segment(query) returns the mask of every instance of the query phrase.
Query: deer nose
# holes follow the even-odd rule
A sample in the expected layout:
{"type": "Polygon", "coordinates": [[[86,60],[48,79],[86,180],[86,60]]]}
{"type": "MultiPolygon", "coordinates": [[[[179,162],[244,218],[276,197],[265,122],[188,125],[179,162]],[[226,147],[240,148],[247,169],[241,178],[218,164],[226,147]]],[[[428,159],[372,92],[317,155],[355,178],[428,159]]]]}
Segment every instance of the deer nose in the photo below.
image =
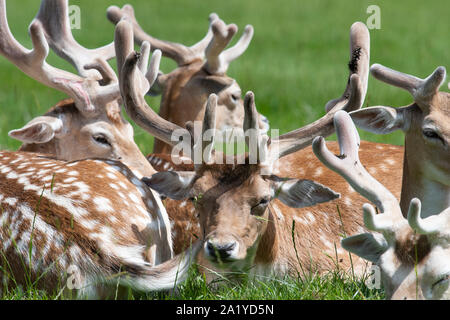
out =
{"type": "Polygon", "coordinates": [[[230,257],[232,254],[237,245],[236,241],[225,243],[216,243],[208,240],[206,244],[206,250],[209,256],[222,259],[226,259],[230,257]]]}

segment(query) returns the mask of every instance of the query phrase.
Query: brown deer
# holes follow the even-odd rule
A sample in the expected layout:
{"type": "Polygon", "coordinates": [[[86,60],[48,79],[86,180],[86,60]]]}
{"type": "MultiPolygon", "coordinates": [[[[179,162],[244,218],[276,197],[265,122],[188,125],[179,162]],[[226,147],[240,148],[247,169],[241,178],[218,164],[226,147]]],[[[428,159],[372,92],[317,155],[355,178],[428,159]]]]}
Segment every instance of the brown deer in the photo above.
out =
{"type": "Polygon", "coordinates": [[[379,80],[406,90],[414,97],[414,103],[408,106],[397,108],[382,106],[366,108],[351,113],[352,119],[359,128],[380,134],[385,134],[401,129],[405,134],[405,147],[401,199],[400,203],[403,214],[407,212],[410,203],[413,198],[418,198],[422,201],[423,207],[422,215],[426,217],[446,210],[450,205],[450,93],[438,91],[445,79],[446,71],[444,67],[439,67],[429,76],[425,79],[420,79],[416,77],[376,64],[371,67],[371,74],[379,80]]]}
{"type": "Polygon", "coordinates": [[[15,288],[20,285],[29,288],[43,289],[56,295],[60,290],[76,288],[78,297],[113,297],[118,284],[140,291],[172,289],[185,278],[191,261],[201,245],[196,243],[193,248],[172,259],[172,244],[170,223],[166,213],[159,210],[160,201],[131,170],[118,161],[108,160],[84,160],[69,162],[52,159],[38,153],[1,151],[0,156],[0,240],[1,262],[0,277],[3,285],[0,290],[15,288]]]}
{"type": "Polygon", "coordinates": [[[30,26],[30,34],[33,40],[34,49],[29,50],[20,45],[12,35],[8,25],[5,0],[0,0],[0,53],[14,64],[27,75],[42,83],[65,93],[71,98],[60,102],[43,116],[36,117],[21,129],[10,131],[9,136],[24,142],[19,151],[38,152],[48,154],[60,159],[69,161],[85,159],[91,157],[119,160],[141,175],[147,175],[155,172],[133,140],[133,128],[124,118],[121,113],[120,91],[117,77],[107,60],[115,57],[114,43],[98,49],[87,49],[78,44],[73,37],[70,28],[67,0],[42,1],[38,14],[30,26]],[[78,75],[53,67],[45,61],[50,46],[58,55],[72,63],[78,71],[78,75]]]}
{"type": "MultiPolygon", "coordinates": [[[[184,279],[190,262],[199,245],[180,256],[172,259],[172,243],[170,221],[157,193],[149,189],[139,180],[146,170],[139,171],[142,167],[128,167],[115,160],[83,160],[67,162],[34,152],[0,152],[0,199],[1,211],[0,238],[2,253],[2,280],[9,281],[8,286],[27,285],[52,291],[58,288],[70,270],[77,270],[82,278],[79,282],[82,296],[92,297],[105,292],[111,293],[109,285],[113,283],[127,285],[138,290],[157,290],[171,288],[184,279]],[[124,271],[125,275],[114,278],[117,273],[124,271]]],[[[84,78],[50,66],[45,61],[48,52],[49,42],[67,55],[74,55],[73,61],[81,61],[81,49],[76,49],[76,44],[69,40],[69,28],[57,29],[61,25],[67,27],[67,21],[59,25],[52,17],[67,18],[67,1],[43,1],[37,17],[30,26],[30,35],[34,46],[32,50],[25,49],[13,37],[7,24],[5,0],[0,3],[0,51],[23,71],[34,78],[71,95],[75,100],[74,113],[81,114],[89,119],[90,114],[94,122],[108,113],[108,107],[119,107],[120,91],[117,79],[112,83],[103,87],[95,75],[88,75],[84,78]],[[49,25],[55,26],[56,30],[66,30],[66,35],[61,37],[51,33],[49,25]]],[[[47,138],[64,130],[64,125],[53,119],[44,119],[41,125],[31,124],[30,136],[47,138]]],[[[100,68],[101,61],[95,58],[100,73],[104,80],[105,69],[100,68]]],[[[47,153],[61,155],[56,148],[46,148],[47,153]]],[[[91,149],[87,156],[95,156],[96,152],[91,149]]],[[[61,145],[66,153],[70,145],[61,145]]],[[[140,153],[143,163],[148,163],[140,153]]]]}
{"type": "MultiPolygon", "coordinates": [[[[208,268],[224,271],[251,271],[257,273],[269,272],[279,274],[294,273],[301,269],[322,272],[338,267],[348,270],[352,267],[351,259],[340,246],[340,234],[364,231],[357,207],[363,204],[363,199],[352,189],[347,187],[345,180],[325,169],[315,158],[310,149],[299,150],[308,146],[314,137],[322,132],[329,134],[333,131],[332,117],[336,111],[353,109],[361,106],[368,73],[368,31],[362,23],[355,23],[351,29],[351,69],[346,95],[327,104],[328,113],[324,117],[312,124],[268,141],[258,134],[257,113],[252,92],[247,94],[244,101],[244,132],[253,131],[262,155],[255,164],[250,162],[251,156],[226,157],[220,153],[211,151],[210,145],[198,142],[194,146],[200,146],[205,157],[203,163],[194,165],[193,171],[169,171],[156,173],[151,177],[142,179],[161,194],[174,199],[189,199],[194,205],[193,218],[198,215],[200,224],[197,236],[205,240],[202,264],[208,268]],[[276,171],[302,178],[296,179],[281,178],[274,175],[276,171]],[[337,200],[338,194],[323,185],[343,193],[341,199],[337,200]],[[306,170],[313,181],[304,178],[306,170]],[[281,161],[281,157],[290,158],[290,161],[281,161]],[[337,209],[341,212],[341,217],[336,216],[337,209]]],[[[398,169],[403,152],[403,148],[365,142],[366,155],[375,171],[383,163],[384,167],[376,172],[377,177],[389,178],[393,182],[390,186],[395,193],[400,193],[400,174],[398,169]],[[390,163],[382,162],[387,157],[395,160],[390,163]]],[[[138,57],[131,55],[121,72],[123,78],[129,72],[128,81],[122,81],[131,87],[122,89],[125,104],[142,111],[147,110],[143,99],[137,100],[146,93],[132,86],[140,78],[144,77],[133,64],[137,63],[138,57]]],[[[208,101],[203,124],[203,131],[214,128],[214,114],[217,98],[212,95],[208,101]]],[[[363,272],[367,263],[361,259],[352,261],[355,272],[363,272]]],[[[185,234],[189,234],[186,225],[177,229],[185,234]]],[[[173,206],[187,206],[186,202],[178,203],[173,206]]],[[[167,200],[166,205],[172,215],[172,210],[167,200]]]]}
{"type": "MultiPolygon", "coordinates": [[[[175,61],[179,67],[167,74],[158,73],[155,85],[151,87],[150,94],[162,94],[161,104],[159,113],[161,117],[183,128],[188,121],[202,121],[208,96],[214,92],[218,97],[218,106],[216,120],[216,128],[221,131],[230,128],[241,128],[244,114],[241,90],[237,82],[226,75],[229,64],[243,54],[247,48],[253,36],[253,29],[252,25],[247,25],[241,38],[233,47],[224,50],[237,32],[236,24],[227,25],[215,14],[211,14],[209,18],[210,24],[207,35],[199,42],[189,47],[176,43],[160,40],[145,33],[136,20],[133,7],[127,4],[121,9],[112,5],[107,11],[107,15],[110,21],[116,24],[123,19],[129,21],[133,25],[135,41],[140,45],[145,41],[151,45],[152,50],[160,49],[163,55],[175,61]]],[[[156,138],[153,153],[171,153],[172,146],[156,138]]],[[[260,115],[259,122],[260,128],[264,131],[268,131],[268,122],[266,118],[260,115]]],[[[148,80],[153,83],[155,79],[147,74],[148,80]]]]}
{"type": "Polygon", "coordinates": [[[372,205],[366,203],[363,207],[365,227],[377,233],[362,233],[342,240],[342,247],[351,252],[379,266],[381,279],[388,299],[450,299],[450,207],[425,218],[421,217],[421,202],[417,197],[411,200],[407,211],[402,213],[399,202],[395,196],[390,192],[365,169],[358,156],[359,142],[358,133],[349,115],[344,112],[337,112],[334,118],[335,125],[341,151],[338,156],[328,150],[322,137],[316,138],[313,142],[313,149],[317,157],[328,167],[344,177],[353,188],[373,203],[381,211],[377,214],[372,205]]]}

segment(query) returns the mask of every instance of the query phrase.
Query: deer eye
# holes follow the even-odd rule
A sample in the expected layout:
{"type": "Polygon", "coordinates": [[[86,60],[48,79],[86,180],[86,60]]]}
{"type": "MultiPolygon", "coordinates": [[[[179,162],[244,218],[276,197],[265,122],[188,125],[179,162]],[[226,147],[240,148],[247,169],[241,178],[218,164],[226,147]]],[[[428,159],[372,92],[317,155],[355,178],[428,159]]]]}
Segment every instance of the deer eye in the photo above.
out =
{"type": "Polygon", "coordinates": [[[260,215],[264,212],[270,201],[270,198],[268,197],[261,199],[258,204],[254,205],[251,209],[251,213],[254,215],[260,215]]]}
{"type": "Polygon", "coordinates": [[[434,129],[428,128],[424,128],[422,131],[423,136],[427,139],[432,140],[438,140],[444,144],[444,140],[443,139],[434,129]]]}
{"type": "Polygon", "coordinates": [[[104,146],[106,146],[110,147],[111,145],[111,144],[107,138],[102,134],[95,134],[97,135],[93,135],[93,137],[92,137],[94,141],[104,146]]]}
{"type": "Polygon", "coordinates": [[[433,282],[432,288],[438,287],[442,285],[448,284],[448,283],[450,279],[450,274],[449,274],[442,276],[439,280],[434,283],[433,282]]]}
{"type": "Polygon", "coordinates": [[[231,95],[231,99],[233,103],[236,103],[240,98],[240,93],[232,93],[231,95]]]}

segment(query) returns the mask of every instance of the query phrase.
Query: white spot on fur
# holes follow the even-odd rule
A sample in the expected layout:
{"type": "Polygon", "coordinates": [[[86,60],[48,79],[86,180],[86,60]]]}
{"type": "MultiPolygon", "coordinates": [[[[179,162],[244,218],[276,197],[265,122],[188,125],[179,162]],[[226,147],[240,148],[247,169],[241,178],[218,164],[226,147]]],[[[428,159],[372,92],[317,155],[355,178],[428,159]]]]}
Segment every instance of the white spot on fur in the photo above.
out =
{"type": "Polygon", "coordinates": [[[320,177],[323,173],[323,168],[319,167],[315,170],[315,171],[313,175],[313,177],[320,177]]]}
{"type": "Polygon", "coordinates": [[[96,206],[97,210],[103,212],[114,212],[111,201],[105,197],[97,196],[98,197],[94,197],[93,201],[96,206]]]}

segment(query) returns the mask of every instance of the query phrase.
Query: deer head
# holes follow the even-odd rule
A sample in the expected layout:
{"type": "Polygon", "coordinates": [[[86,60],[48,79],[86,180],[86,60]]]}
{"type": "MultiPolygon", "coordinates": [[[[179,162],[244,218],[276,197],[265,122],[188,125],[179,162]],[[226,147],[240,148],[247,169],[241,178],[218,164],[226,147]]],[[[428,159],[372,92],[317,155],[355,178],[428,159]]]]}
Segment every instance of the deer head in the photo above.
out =
{"type": "Polygon", "coordinates": [[[122,116],[119,84],[117,76],[107,61],[115,56],[114,43],[98,49],[87,49],[78,44],[71,33],[68,12],[68,0],[42,1],[39,12],[28,29],[33,43],[33,49],[27,49],[17,42],[11,33],[7,21],[5,0],[0,0],[0,53],[14,64],[27,75],[44,84],[67,94],[71,99],[62,101],[44,115],[34,119],[20,129],[12,130],[8,135],[23,142],[20,150],[52,154],[59,159],[71,161],[93,157],[120,160],[143,175],[155,172],[149,164],[133,140],[133,128],[122,116]],[[56,54],[70,62],[78,71],[78,75],[53,67],[46,62],[50,47],[56,54]]]}
{"type": "MultiPolygon", "coordinates": [[[[107,13],[109,20],[116,24],[121,20],[126,20],[133,24],[135,41],[140,45],[145,41],[151,45],[152,50],[159,49],[163,55],[175,61],[179,67],[167,74],[158,73],[155,85],[148,93],[153,94],[162,94],[160,113],[161,117],[184,128],[187,121],[202,121],[208,96],[213,93],[217,95],[216,126],[218,130],[242,127],[244,112],[241,90],[237,82],[225,74],[231,62],[243,54],[247,48],[253,36],[253,28],[250,24],[246,26],[242,36],[233,47],[225,49],[239,28],[234,24],[227,25],[215,14],[211,14],[209,18],[210,25],[206,36],[200,41],[190,47],[179,44],[157,39],[145,33],[136,20],[132,5],[126,5],[121,9],[115,6],[108,8],[107,13]]],[[[154,147],[154,153],[170,153],[171,147],[156,139],[154,147]]],[[[263,116],[259,115],[258,121],[260,129],[268,131],[268,120],[263,116]]],[[[149,78],[149,82],[155,80],[149,78]]]]}
{"type": "Polygon", "coordinates": [[[358,127],[379,134],[385,134],[401,129],[405,134],[405,154],[401,203],[402,211],[407,212],[410,201],[415,197],[420,198],[424,205],[424,217],[439,212],[450,206],[450,118],[450,93],[438,91],[445,79],[446,72],[444,67],[438,67],[427,79],[422,79],[375,64],[370,69],[373,76],[382,81],[406,90],[414,97],[414,103],[408,106],[397,108],[382,106],[369,107],[351,113],[352,119],[358,127]]]}
{"type": "Polygon", "coordinates": [[[342,240],[342,246],[347,250],[378,265],[381,270],[381,275],[387,297],[391,299],[416,299],[420,298],[435,299],[450,299],[450,207],[427,218],[421,218],[421,201],[416,198],[411,201],[407,213],[407,219],[403,215],[399,204],[394,196],[379,182],[370,175],[361,163],[358,156],[359,142],[359,136],[351,119],[347,113],[341,111],[335,114],[334,120],[341,152],[339,156],[335,156],[328,150],[323,137],[317,137],[313,142],[313,150],[317,157],[328,167],[344,177],[353,188],[366,198],[376,205],[380,211],[379,215],[370,204],[363,205],[364,217],[364,222],[367,229],[376,232],[356,235],[342,240]]]}
{"type": "MultiPolygon", "coordinates": [[[[258,117],[253,92],[247,93],[244,100],[244,132],[249,132],[247,143],[250,151],[248,155],[234,156],[226,156],[219,152],[214,152],[212,146],[213,142],[198,139],[193,148],[200,147],[203,158],[202,163],[197,163],[193,172],[160,172],[149,178],[143,179],[149,186],[162,194],[174,199],[189,199],[193,202],[200,217],[202,235],[205,240],[204,255],[214,262],[221,261],[227,268],[237,264],[250,266],[260,238],[267,228],[269,217],[268,205],[275,197],[290,207],[300,208],[332,200],[339,196],[334,191],[314,181],[284,178],[278,177],[270,173],[272,164],[278,159],[310,145],[314,135],[322,131],[328,135],[333,132],[332,116],[339,110],[354,110],[361,106],[368,73],[368,31],[362,23],[355,23],[351,30],[351,54],[354,59],[354,67],[351,71],[346,90],[342,98],[330,101],[327,105],[328,113],[312,124],[280,136],[276,139],[269,139],[259,132],[258,117]]],[[[217,105],[217,95],[211,95],[208,100],[200,138],[205,136],[206,131],[214,130],[216,122],[215,116],[217,105]]],[[[127,83],[131,86],[136,82],[132,77],[139,71],[135,66],[137,57],[131,54],[122,69],[123,75],[129,74],[127,83]]],[[[132,92],[137,98],[138,94],[131,87],[123,91],[124,101],[134,108],[133,99],[126,99],[132,92]]]]}

